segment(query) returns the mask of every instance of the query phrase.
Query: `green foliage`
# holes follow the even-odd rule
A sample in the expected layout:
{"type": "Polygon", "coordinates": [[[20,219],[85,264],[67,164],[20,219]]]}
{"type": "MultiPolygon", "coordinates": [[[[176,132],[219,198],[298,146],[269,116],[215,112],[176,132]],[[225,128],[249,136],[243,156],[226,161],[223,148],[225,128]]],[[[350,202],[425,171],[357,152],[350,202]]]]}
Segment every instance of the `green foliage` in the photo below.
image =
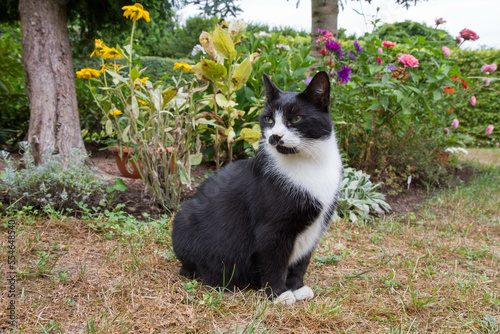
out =
{"type": "Polygon", "coordinates": [[[10,158],[6,152],[3,153],[3,160],[6,166],[6,171],[0,175],[0,189],[8,194],[10,201],[20,206],[29,205],[36,207],[44,207],[48,206],[56,209],[69,208],[76,208],[76,202],[88,203],[100,198],[103,194],[106,182],[95,175],[96,171],[85,164],[86,156],[77,150],[73,151],[69,159],[63,160],[59,155],[55,155],[51,152],[47,152],[43,158],[44,164],[35,165],[33,159],[30,148],[26,141],[20,145],[23,150],[22,156],[23,169],[21,169],[18,162],[10,158]]]}
{"type": "Polygon", "coordinates": [[[29,110],[28,101],[25,92],[25,77],[23,69],[21,50],[21,30],[19,24],[13,25],[2,24],[0,27],[0,72],[3,74],[0,77],[0,118],[2,121],[2,125],[0,129],[0,149],[13,146],[24,138],[28,129],[29,110]]]}
{"type": "Polygon", "coordinates": [[[355,222],[360,219],[363,221],[369,219],[369,214],[380,214],[384,212],[388,212],[392,209],[389,204],[385,202],[385,195],[376,191],[381,187],[382,183],[373,184],[369,179],[370,175],[366,174],[361,171],[357,171],[353,168],[348,167],[343,169],[343,178],[340,187],[338,201],[338,210],[341,215],[348,217],[351,221],[355,222]]]}
{"type": "Polygon", "coordinates": [[[472,79],[469,85],[477,87],[472,94],[477,98],[477,104],[473,107],[470,103],[469,99],[458,101],[454,107],[454,111],[461,121],[461,125],[467,129],[467,133],[475,138],[475,144],[490,146],[497,146],[500,142],[500,130],[499,103],[500,83],[499,72],[498,70],[490,75],[481,72],[481,67],[486,64],[491,64],[495,63],[500,65],[500,50],[453,50],[450,56],[457,64],[460,68],[463,75],[472,79]],[[496,128],[490,136],[485,135],[486,127],[491,124],[496,128]],[[481,78],[490,78],[491,82],[489,86],[485,86],[485,82],[481,78]]]}
{"type": "Polygon", "coordinates": [[[427,40],[439,41],[441,46],[456,47],[456,41],[451,35],[444,30],[431,27],[429,27],[425,24],[420,23],[408,20],[404,20],[406,21],[389,24],[384,24],[376,28],[373,32],[380,40],[389,40],[398,43],[403,43],[405,38],[410,39],[420,36],[424,37],[427,40]]]}
{"type": "MultiPolygon", "coordinates": [[[[174,77],[178,76],[178,71],[173,69],[176,63],[183,62],[190,62],[190,60],[186,58],[177,58],[177,59],[158,57],[145,56],[141,58],[141,63],[145,69],[144,75],[148,77],[151,82],[156,82],[162,80],[166,83],[175,84],[174,77]]],[[[191,81],[196,77],[191,73],[186,73],[182,76],[187,82],[191,81]]]]}

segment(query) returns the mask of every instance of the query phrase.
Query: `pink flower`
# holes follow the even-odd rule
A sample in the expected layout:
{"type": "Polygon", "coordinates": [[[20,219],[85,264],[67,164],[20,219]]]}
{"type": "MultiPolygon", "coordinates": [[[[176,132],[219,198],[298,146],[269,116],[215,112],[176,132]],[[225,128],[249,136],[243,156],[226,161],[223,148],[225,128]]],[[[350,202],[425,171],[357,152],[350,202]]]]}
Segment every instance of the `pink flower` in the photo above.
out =
{"type": "Polygon", "coordinates": [[[323,49],[318,52],[323,55],[327,55],[327,50],[323,49]]]}
{"type": "Polygon", "coordinates": [[[475,96],[471,96],[471,100],[469,101],[471,101],[471,105],[474,106],[475,106],[476,102],[476,97],[475,96]]]}
{"type": "Polygon", "coordinates": [[[398,57],[398,61],[404,64],[405,67],[412,67],[410,68],[418,67],[419,63],[418,59],[413,56],[409,54],[403,54],[399,59],[398,57]]]}
{"type": "Polygon", "coordinates": [[[377,57],[378,63],[381,64],[382,63],[382,59],[379,57],[377,57]]]}
{"type": "Polygon", "coordinates": [[[450,49],[448,47],[444,46],[442,48],[443,53],[444,51],[444,56],[447,57],[450,55],[450,49]]]}
{"type": "Polygon", "coordinates": [[[484,81],[485,81],[485,86],[489,86],[491,80],[489,79],[491,78],[485,78],[487,77],[481,79],[484,81]]]}
{"type": "Polygon", "coordinates": [[[457,42],[457,44],[461,44],[463,42],[463,38],[459,36],[456,36],[455,38],[457,42]]]}
{"type": "Polygon", "coordinates": [[[485,133],[486,135],[490,135],[493,131],[494,127],[493,125],[489,125],[486,129],[485,133]]]}
{"type": "Polygon", "coordinates": [[[383,50],[380,46],[378,49],[378,53],[382,53],[383,51],[383,50]]]}
{"type": "Polygon", "coordinates": [[[395,45],[396,44],[391,41],[387,41],[389,40],[382,42],[382,46],[385,47],[394,47],[395,45]]]}
{"type": "Polygon", "coordinates": [[[446,136],[449,135],[449,129],[445,127],[444,130],[445,130],[445,134],[446,136]]]}
{"type": "Polygon", "coordinates": [[[446,21],[442,18],[438,18],[440,19],[436,19],[435,22],[436,26],[439,26],[440,24],[444,24],[448,21],[446,21]]]}
{"type": "Polygon", "coordinates": [[[453,130],[457,129],[457,128],[459,124],[459,123],[458,119],[454,119],[451,126],[453,130]]]}
{"type": "Polygon", "coordinates": [[[479,36],[476,33],[471,30],[467,29],[464,29],[460,31],[460,37],[462,37],[466,42],[467,40],[476,41],[478,38],[479,40],[479,36]]]}
{"type": "Polygon", "coordinates": [[[483,72],[487,72],[485,73],[490,74],[496,71],[497,69],[497,64],[494,63],[490,65],[486,64],[482,66],[481,71],[483,72]]]}

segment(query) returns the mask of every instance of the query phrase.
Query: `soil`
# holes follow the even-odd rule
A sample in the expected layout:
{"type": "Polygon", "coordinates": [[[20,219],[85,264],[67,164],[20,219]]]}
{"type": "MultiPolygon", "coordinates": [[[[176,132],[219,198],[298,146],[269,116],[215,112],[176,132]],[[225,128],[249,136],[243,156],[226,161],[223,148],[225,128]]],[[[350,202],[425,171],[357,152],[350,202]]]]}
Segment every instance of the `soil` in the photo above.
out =
{"type": "MultiPolygon", "coordinates": [[[[116,192],[116,197],[113,202],[126,204],[123,210],[138,218],[142,218],[144,212],[154,217],[168,212],[150,204],[150,198],[145,190],[144,182],[140,179],[134,179],[123,177],[117,168],[113,154],[102,146],[95,144],[90,144],[86,146],[90,156],[90,160],[93,165],[99,169],[100,175],[108,179],[109,185],[113,184],[115,178],[120,178],[128,185],[128,189],[123,192],[116,192]]],[[[409,189],[405,189],[396,195],[386,195],[386,199],[395,214],[402,215],[412,212],[418,211],[422,203],[429,197],[436,193],[441,188],[457,185],[462,182],[468,184],[472,176],[479,171],[468,165],[463,165],[459,168],[448,168],[448,173],[453,176],[450,182],[428,190],[426,186],[422,184],[411,184],[409,189]]],[[[195,194],[197,186],[211,173],[215,172],[215,164],[204,162],[192,170],[192,177],[194,181],[191,188],[184,187],[182,193],[182,201],[189,199],[195,194]]],[[[0,160],[0,173],[6,168],[0,160]]],[[[7,196],[5,194],[0,194],[0,200],[7,196]]],[[[19,155],[12,154],[12,158],[19,158],[19,155]]],[[[98,206],[98,202],[94,203],[90,205],[98,206]]],[[[384,194],[384,187],[380,191],[384,194]]]]}

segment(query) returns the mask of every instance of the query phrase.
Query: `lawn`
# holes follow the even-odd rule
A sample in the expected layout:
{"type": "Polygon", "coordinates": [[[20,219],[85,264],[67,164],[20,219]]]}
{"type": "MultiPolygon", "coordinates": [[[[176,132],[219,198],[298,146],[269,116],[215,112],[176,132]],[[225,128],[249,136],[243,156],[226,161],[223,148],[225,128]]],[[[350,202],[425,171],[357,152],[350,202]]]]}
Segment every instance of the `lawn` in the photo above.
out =
{"type": "MultiPolygon", "coordinates": [[[[333,222],[314,255],[305,279],[318,295],[314,299],[287,307],[273,305],[258,291],[221,291],[178,276],[179,263],[170,249],[170,218],[141,223],[118,210],[103,216],[88,211],[81,220],[47,211],[43,217],[27,210],[12,217],[17,227],[15,245],[18,258],[15,302],[18,333],[241,333],[388,333],[434,332],[439,333],[489,333],[500,330],[500,172],[498,168],[485,168],[467,184],[441,191],[430,198],[418,209],[403,216],[393,215],[381,217],[370,224],[355,224],[342,220],[333,222]]],[[[4,219],[1,228],[2,234],[1,271],[3,291],[7,290],[7,240],[8,222],[4,219]]],[[[9,328],[5,314],[9,302],[4,291],[1,301],[0,332],[9,328]]]]}

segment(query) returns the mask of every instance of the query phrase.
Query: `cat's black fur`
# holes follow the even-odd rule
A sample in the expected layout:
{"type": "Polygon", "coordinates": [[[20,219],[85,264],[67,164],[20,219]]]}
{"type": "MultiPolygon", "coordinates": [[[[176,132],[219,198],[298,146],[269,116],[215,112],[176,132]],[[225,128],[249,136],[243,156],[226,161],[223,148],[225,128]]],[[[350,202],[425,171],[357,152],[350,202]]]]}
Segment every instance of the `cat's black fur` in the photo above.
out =
{"type": "Polygon", "coordinates": [[[270,150],[275,149],[279,154],[290,155],[301,154],[299,148],[283,146],[280,135],[264,135],[275,125],[269,123],[276,110],[281,110],[287,127],[308,141],[324,140],[334,135],[329,110],[330,77],[324,72],[320,72],[314,78],[306,90],[301,93],[284,92],[275,87],[265,74],[264,81],[266,85],[267,102],[259,122],[263,133],[257,158],[238,161],[224,167],[201,185],[193,199],[184,203],[174,219],[172,237],[175,254],[182,263],[180,273],[185,276],[200,278],[204,284],[213,286],[265,288],[269,296],[279,295],[288,290],[294,291],[304,286],[303,279],[310,260],[312,249],[308,250],[294,263],[289,263],[296,238],[308,228],[319,216],[322,210],[326,210],[320,232],[323,232],[335,208],[335,198],[326,206],[306,190],[301,188],[275,168],[270,150]],[[300,121],[295,124],[292,119],[301,115],[300,121]]]}

